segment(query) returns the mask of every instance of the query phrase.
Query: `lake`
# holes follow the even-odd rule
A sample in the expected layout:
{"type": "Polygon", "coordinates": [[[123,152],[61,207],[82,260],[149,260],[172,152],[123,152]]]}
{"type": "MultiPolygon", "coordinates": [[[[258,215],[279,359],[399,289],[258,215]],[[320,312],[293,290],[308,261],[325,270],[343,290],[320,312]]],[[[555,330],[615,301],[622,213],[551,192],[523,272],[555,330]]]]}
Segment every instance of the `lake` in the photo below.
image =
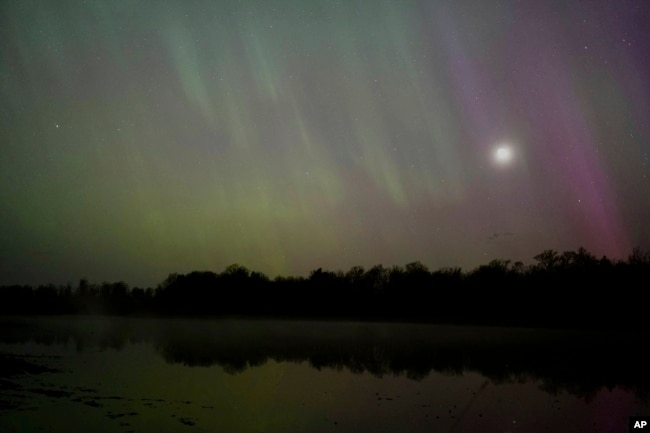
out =
{"type": "Polygon", "coordinates": [[[0,432],[312,432],[541,432],[627,432],[629,416],[650,414],[648,358],[639,348],[648,337],[627,331],[556,330],[378,323],[89,317],[0,318],[0,432]]]}

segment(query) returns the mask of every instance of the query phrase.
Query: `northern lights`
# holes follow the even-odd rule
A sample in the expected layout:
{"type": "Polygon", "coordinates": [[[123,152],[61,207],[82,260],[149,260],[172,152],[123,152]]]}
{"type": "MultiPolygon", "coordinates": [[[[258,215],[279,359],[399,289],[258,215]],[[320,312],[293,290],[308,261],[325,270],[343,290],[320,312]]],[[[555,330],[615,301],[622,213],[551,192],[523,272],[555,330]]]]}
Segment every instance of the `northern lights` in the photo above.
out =
{"type": "Polygon", "coordinates": [[[650,249],[650,5],[645,1],[353,1],[134,1],[40,2],[27,0],[0,3],[0,284],[75,283],[80,277],[153,286],[170,273],[209,269],[219,271],[234,262],[271,275],[304,274],[315,268],[347,269],[354,265],[400,265],[417,260],[434,269],[449,266],[472,268],[496,258],[529,261],[544,249],[572,250],[582,246],[597,255],[624,259],[635,245],[650,249]],[[495,163],[495,148],[508,142],[512,153],[508,164],[495,163]]]}

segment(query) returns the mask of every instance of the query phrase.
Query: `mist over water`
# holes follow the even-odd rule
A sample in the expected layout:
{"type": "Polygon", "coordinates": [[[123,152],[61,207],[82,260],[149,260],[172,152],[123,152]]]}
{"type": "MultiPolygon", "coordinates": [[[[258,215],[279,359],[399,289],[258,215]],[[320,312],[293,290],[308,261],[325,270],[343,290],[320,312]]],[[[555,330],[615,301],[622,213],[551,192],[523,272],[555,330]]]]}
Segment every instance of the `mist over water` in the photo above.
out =
{"type": "Polygon", "coordinates": [[[374,323],[112,318],[108,317],[58,317],[54,318],[9,318],[1,321],[0,350],[2,369],[0,399],[0,428],[4,431],[228,431],[291,432],[450,431],[626,431],[628,416],[650,414],[648,360],[624,355],[639,337],[629,333],[374,323]]]}

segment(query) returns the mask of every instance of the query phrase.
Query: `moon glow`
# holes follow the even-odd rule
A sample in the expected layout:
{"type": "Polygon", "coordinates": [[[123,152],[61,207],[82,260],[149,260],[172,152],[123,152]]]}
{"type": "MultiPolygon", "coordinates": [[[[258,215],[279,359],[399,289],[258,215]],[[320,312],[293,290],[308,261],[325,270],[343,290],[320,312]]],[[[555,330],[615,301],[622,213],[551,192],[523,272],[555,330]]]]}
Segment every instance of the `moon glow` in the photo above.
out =
{"type": "Polygon", "coordinates": [[[506,165],[512,161],[513,157],[513,152],[511,147],[507,145],[500,145],[495,149],[494,154],[494,158],[497,163],[501,165],[506,165]]]}

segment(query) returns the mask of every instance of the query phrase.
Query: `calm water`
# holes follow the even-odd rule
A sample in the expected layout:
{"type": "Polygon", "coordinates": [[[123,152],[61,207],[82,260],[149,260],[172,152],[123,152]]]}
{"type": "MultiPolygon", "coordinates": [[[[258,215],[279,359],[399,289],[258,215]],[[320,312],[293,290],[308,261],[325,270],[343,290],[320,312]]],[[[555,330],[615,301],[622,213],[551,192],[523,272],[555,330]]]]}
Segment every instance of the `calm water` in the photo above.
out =
{"type": "Polygon", "coordinates": [[[0,319],[0,432],[312,432],[626,432],[629,415],[650,415],[648,360],[633,349],[640,336],[618,333],[414,325],[267,321],[129,319],[125,318],[87,318],[0,319]]]}

